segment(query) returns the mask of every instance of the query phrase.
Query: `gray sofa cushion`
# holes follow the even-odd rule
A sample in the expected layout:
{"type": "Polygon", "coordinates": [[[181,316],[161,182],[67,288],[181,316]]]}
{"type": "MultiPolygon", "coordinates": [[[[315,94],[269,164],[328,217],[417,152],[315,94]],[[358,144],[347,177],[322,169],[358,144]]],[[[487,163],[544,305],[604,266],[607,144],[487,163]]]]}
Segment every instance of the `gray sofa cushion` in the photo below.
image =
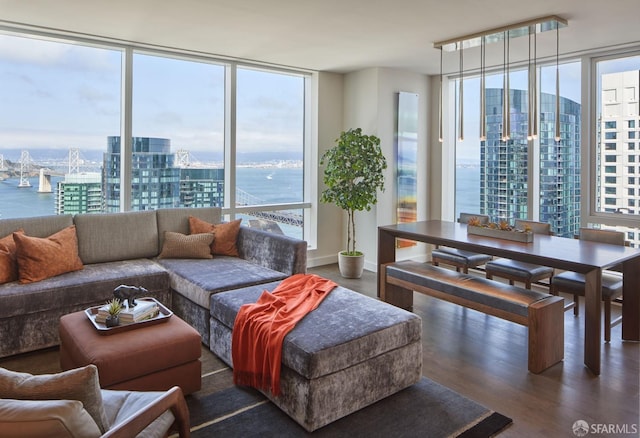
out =
{"type": "Polygon", "coordinates": [[[47,237],[63,229],[73,225],[73,215],[65,214],[67,215],[56,215],[25,218],[6,219],[0,220],[0,238],[8,235],[21,228],[24,230],[26,235],[39,238],[47,237]]]}
{"type": "MultiPolygon", "coordinates": [[[[421,319],[414,314],[391,305],[339,286],[327,296],[316,310],[305,316],[284,339],[282,363],[307,379],[313,379],[339,371],[412,343],[421,341],[421,319]]],[[[271,283],[218,294],[211,297],[211,316],[232,330],[237,312],[243,304],[256,302],[264,289],[273,290],[278,283],[271,283]]]]}
{"type": "Polygon", "coordinates": [[[167,292],[169,288],[169,276],[163,268],[153,261],[148,259],[133,260],[86,265],[83,270],[60,275],[39,282],[27,284],[21,284],[17,282],[7,283],[0,288],[0,319],[46,311],[53,309],[65,309],[67,314],[72,309],[84,308],[103,303],[113,296],[113,289],[121,284],[126,284],[143,286],[152,293],[159,291],[167,292]]]}
{"type": "Polygon", "coordinates": [[[73,219],[77,232],[80,258],[86,264],[143,258],[157,256],[159,252],[156,214],[154,210],[105,214],[77,214],[73,219]]]}
{"type": "Polygon", "coordinates": [[[161,251],[164,241],[164,235],[165,231],[177,232],[183,234],[189,234],[190,232],[188,219],[190,215],[211,223],[221,223],[221,208],[217,207],[207,207],[205,208],[182,208],[160,209],[156,210],[158,233],[158,246],[161,251]]]}
{"type": "Polygon", "coordinates": [[[209,308],[210,296],[217,293],[253,285],[266,283],[287,278],[286,274],[268,268],[262,267],[240,258],[215,255],[213,259],[161,259],[156,261],[168,270],[172,289],[205,309],[209,308]]]}

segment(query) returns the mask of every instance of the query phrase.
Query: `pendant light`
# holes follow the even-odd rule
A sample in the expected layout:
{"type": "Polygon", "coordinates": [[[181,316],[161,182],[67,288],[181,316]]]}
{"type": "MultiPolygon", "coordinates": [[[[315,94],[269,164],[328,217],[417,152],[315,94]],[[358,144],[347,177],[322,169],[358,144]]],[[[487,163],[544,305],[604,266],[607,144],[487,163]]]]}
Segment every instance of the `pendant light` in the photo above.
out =
{"type": "Polygon", "coordinates": [[[486,46],[486,41],[485,36],[482,36],[481,45],[481,56],[480,79],[480,141],[486,141],[486,99],[485,76],[486,46]]]}
{"type": "Polygon", "coordinates": [[[440,47],[440,64],[439,87],[439,142],[442,143],[443,141],[443,49],[444,48],[440,47]]]}
{"type": "Polygon", "coordinates": [[[459,78],[460,82],[457,89],[458,111],[454,113],[458,118],[454,124],[458,129],[458,138],[461,142],[464,138],[463,124],[464,100],[464,49],[480,46],[481,57],[480,76],[481,91],[480,96],[480,141],[486,140],[486,84],[485,80],[486,70],[485,62],[486,58],[486,44],[503,40],[503,90],[502,141],[509,141],[511,134],[510,98],[510,38],[514,38],[528,34],[529,38],[528,83],[529,103],[529,114],[527,140],[537,139],[538,133],[538,120],[539,116],[538,105],[537,33],[556,29],[556,140],[560,141],[559,68],[559,28],[569,25],[567,20],[555,15],[550,15],[459,37],[434,43],[434,47],[440,49],[440,92],[439,115],[439,141],[444,142],[443,117],[443,101],[444,97],[443,82],[443,51],[459,51],[459,78]]]}
{"type": "Polygon", "coordinates": [[[459,134],[458,140],[463,142],[464,138],[463,124],[464,122],[463,114],[464,108],[463,109],[464,93],[464,54],[463,42],[460,42],[459,55],[460,55],[459,62],[459,69],[460,73],[459,86],[459,124],[458,130],[459,134]]]}
{"type": "Polygon", "coordinates": [[[555,123],[555,141],[559,143],[561,139],[560,124],[560,96],[559,65],[559,27],[556,22],[556,82],[555,123]]]}

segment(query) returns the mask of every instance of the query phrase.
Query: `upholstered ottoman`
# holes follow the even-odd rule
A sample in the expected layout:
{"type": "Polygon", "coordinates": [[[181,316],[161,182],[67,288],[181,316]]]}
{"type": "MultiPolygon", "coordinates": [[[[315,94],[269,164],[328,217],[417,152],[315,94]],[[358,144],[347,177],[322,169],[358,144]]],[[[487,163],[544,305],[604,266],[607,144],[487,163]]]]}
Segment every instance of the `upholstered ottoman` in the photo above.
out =
{"type": "MultiPolygon", "coordinates": [[[[277,406],[310,432],[386,397],[415,383],[420,379],[422,368],[421,319],[414,314],[342,287],[337,287],[327,296],[316,310],[308,314],[284,339],[281,374],[281,395],[277,397],[265,393],[277,406]]],[[[242,304],[256,302],[263,290],[272,291],[280,282],[265,284],[216,294],[211,297],[211,327],[210,350],[231,366],[231,335],[235,317],[242,304]]]]}
{"type": "Polygon", "coordinates": [[[198,332],[174,314],[165,322],[108,335],[99,335],[83,311],[62,316],[59,324],[60,344],[60,365],[63,370],[94,364],[98,367],[100,384],[103,389],[120,389],[144,391],[155,390],[167,390],[175,385],[180,386],[185,395],[201,389],[201,338],[198,332]]]}

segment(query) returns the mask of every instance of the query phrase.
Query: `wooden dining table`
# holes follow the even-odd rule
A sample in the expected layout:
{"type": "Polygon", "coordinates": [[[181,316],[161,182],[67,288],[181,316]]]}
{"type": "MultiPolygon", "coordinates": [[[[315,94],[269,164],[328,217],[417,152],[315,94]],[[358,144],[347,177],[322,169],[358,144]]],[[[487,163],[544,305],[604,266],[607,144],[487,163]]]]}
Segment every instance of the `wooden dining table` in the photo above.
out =
{"type": "MultiPolygon", "coordinates": [[[[585,275],[584,363],[596,376],[601,373],[602,319],[601,314],[602,300],[601,291],[602,271],[621,265],[623,274],[622,331],[622,339],[626,341],[640,341],[640,249],[615,245],[561,237],[536,234],[530,243],[519,242],[496,238],[467,234],[467,225],[454,222],[437,220],[412,222],[378,227],[378,272],[382,272],[380,265],[396,261],[396,239],[405,239],[480,253],[581,273],[585,275]]],[[[380,278],[378,278],[378,297],[380,294],[380,278]]]]}

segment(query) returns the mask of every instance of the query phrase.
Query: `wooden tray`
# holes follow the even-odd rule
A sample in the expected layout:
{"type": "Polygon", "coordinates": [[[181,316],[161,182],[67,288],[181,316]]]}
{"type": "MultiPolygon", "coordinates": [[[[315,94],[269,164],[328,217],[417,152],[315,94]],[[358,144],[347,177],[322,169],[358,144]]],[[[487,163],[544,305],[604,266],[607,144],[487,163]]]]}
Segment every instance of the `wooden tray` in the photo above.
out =
{"type": "Polygon", "coordinates": [[[123,324],[113,327],[108,327],[103,323],[96,322],[96,316],[99,310],[103,305],[86,308],[85,313],[99,334],[104,335],[110,335],[116,333],[122,332],[166,322],[174,313],[152,297],[144,297],[142,298],[137,298],[138,301],[153,301],[158,305],[159,313],[156,317],[138,322],[123,324]]]}

